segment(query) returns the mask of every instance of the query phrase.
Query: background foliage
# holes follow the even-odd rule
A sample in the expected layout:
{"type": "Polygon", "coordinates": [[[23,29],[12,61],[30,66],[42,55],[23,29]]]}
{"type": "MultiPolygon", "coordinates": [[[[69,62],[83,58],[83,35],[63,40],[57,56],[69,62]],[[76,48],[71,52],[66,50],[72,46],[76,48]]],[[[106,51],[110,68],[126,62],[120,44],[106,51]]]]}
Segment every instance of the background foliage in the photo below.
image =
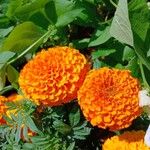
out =
{"type": "MultiPolygon", "coordinates": [[[[0,3],[0,94],[8,95],[13,91],[19,91],[18,80],[18,74],[23,65],[35,55],[41,48],[45,48],[57,45],[69,45],[74,47],[84,53],[92,64],[92,68],[99,68],[104,66],[108,66],[123,69],[127,69],[131,70],[133,75],[141,80],[143,87],[149,89],[150,79],[149,77],[150,71],[150,6],[148,0],[109,0],[111,1],[105,0],[1,0],[0,3]]],[[[0,126],[0,147],[4,150],[25,150],[29,149],[56,150],[69,150],[76,149],[95,150],[100,149],[103,139],[114,133],[91,127],[85,120],[76,101],[66,105],[54,108],[37,108],[31,103],[25,100],[19,107],[15,104],[8,104],[11,109],[18,109],[16,116],[12,115],[12,119],[6,118],[8,122],[12,125],[12,128],[5,126],[0,126]],[[32,137],[28,137],[28,129],[36,133],[36,135],[32,137]],[[20,139],[23,133],[24,140],[20,139]]],[[[131,128],[145,128],[150,121],[145,116],[137,119],[131,128]]]]}

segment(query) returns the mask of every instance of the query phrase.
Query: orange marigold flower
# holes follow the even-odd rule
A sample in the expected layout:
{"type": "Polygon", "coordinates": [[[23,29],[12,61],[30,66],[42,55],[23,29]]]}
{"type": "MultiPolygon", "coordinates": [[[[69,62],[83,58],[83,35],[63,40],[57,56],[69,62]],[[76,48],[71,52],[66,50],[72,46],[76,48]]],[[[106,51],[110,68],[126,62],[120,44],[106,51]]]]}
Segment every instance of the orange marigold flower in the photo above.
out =
{"type": "Polygon", "coordinates": [[[7,107],[5,104],[7,102],[7,98],[3,97],[5,96],[0,96],[0,124],[5,124],[6,123],[4,119],[3,120],[3,115],[6,113],[7,107]]]}
{"type": "Polygon", "coordinates": [[[129,126],[136,117],[140,115],[139,101],[138,97],[138,93],[140,89],[139,83],[137,79],[133,78],[128,70],[110,69],[106,67],[96,70],[91,70],[87,76],[86,77],[83,84],[78,92],[78,101],[84,115],[88,121],[90,121],[93,126],[97,126],[104,129],[108,128],[111,130],[117,130],[125,128],[129,126]]]}
{"type": "Polygon", "coordinates": [[[145,145],[144,142],[144,138],[145,132],[141,130],[140,131],[136,131],[126,132],[121,135],[117,136],[114,136],[109,139],[106,140],[103,146],[103,150],[150,150],[150,148],[145,145]]]}
{"type": "Polygon", "coordinates": [[[51,106],[61,105],[62,103],[66,103],[72,100],[73,99],[77,98],[77,92],[83,81],[87,72],[89,71],[90,66],[87,62],[86,58],[77,50],[72,48],[66,47],[53,47],[55,48],[50,48],[46,51],[47,50],[43,50],[35,56],[33,60],[30,61],[25,65],[20,74],[19,81],[20,86],[25,96],[26,97],[34,101],[37,105],[42,104],[46,105],[51,106]]]}

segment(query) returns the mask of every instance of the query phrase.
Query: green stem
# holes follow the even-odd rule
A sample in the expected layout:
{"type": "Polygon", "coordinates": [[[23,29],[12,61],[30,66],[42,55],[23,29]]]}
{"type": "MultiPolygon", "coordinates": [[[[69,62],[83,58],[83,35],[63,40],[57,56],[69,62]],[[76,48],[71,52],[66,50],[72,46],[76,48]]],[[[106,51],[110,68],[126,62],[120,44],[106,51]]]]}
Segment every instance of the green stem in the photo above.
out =
{"type": "Polygon", "coordinates": [[[14,62],[20,58],[28,52],[36,45],[42,40],[49,34],[50,34],[51,31],[47,31],[45,34],[36,41],[31,45],[24,51],[19,55],[13,59],[11,60],[7,63],[8,65],[14,62]]]}
{"type": "Polygon", "coordinates": [[[142,77],[144,84],[145,87],[149,89],[150,89],[150,87],[147,81],[145,76],[144,71],[142,64],[142,63],[139,59],[139,64],[141,72],[142,77]]]}
{"type": "Polygon", "coordinates": [[[113,0],[110,0],[110,2],[113,6],[117,8],[117,4],[114,3],[113,0]]]}

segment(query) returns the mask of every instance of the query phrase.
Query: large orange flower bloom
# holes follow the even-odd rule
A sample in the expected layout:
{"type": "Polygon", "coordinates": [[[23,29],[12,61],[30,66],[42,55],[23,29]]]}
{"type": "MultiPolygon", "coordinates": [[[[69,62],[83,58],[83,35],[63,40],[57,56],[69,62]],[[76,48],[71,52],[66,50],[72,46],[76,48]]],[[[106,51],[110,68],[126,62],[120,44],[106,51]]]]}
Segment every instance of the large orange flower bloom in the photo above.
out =
{"type": "Polygon", "coordinates": [[[140,88],[137,79],[133,78],[130,73],[130,71],[126,70],[110,69],[106,67],[99,69],[90,71],[78,93],[78,99],[79,105],[80,105],[84,115],[87,119],[89,121],[90,121],[93,126],[97,126],[101,128],[108,128],[111,130],[117,130],[128,127],[136,117],[140,115],[140,110],[139,106],[138,93],[140,88]]]}
{"type": "Polygon", "coordinates": [[[90,67],[85,58],[78,50],[72,48],[66,47],[53,47],[55,48],[50,48],[46,51],[47,50],[43,50],[35,56],[35,58],[27,63],[24,67],[20,74],[19,81],[20,86],[22,90],[26,97],[34,101],[37,105],[42,104],[50,106],[55,106],[64,103],[68,102],[77,97],[77,92],[79,88],[83,82],[84,79],[86,74],[90,67]]]}
{"type": "Polygon", "coordinates": [[[5,104],[7,102],[7,98],[3,97],[5,96],[0,96],[0,124],[5,124],[6,123],[3,117],[4,114],[6,113],[7,107],[5,104]]]}
{"type": "Polygon", "coordinates": [[[121,135],[112,137],[112,138],[106,140],[103,146],[103,150],[150,150],[150,148],[145,145],[144,142],[144,138],[145,132],[141,130],[140,131],[136,131],[126,132],[121,135]]]}

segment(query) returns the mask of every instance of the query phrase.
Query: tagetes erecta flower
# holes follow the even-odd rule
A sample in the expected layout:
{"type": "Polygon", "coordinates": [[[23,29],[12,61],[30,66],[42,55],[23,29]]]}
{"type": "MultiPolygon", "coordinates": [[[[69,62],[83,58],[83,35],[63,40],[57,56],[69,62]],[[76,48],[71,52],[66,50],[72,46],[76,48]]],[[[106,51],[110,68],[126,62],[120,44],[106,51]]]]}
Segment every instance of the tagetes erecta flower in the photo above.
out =
{"type": "Polygon", "coordinates": [[[52,106],[61,105],[62,103],[66,103],[72,100],[73,99],[77,98],[77,92],[79,88],[82,84],[86,74],[89,70],[90,66],[87,62],[86,58],[77,50],[72,48],[66,47],[56,47],[52,48],[48,48],[48,50],[43,50],[37,54],[34,58],[25,65],[20,74],[19,81],[20,86],[23,92],[26,97],[32,100],[38,105],[43,104],[43,105],[52,106]]]}
{"type": "Polygon", "coordinates": [[[104,129],[108,128],[111,130],[117,130],[125,128],[131,125],[132,121],[138,116],[140,115],[139,101],[138,96],[139,89],[140,89],[138,80],[132,77],[129,70],[110,69],[106,67],[96,70],[91,70],[88,75],[87,75],[85,80],[78,93],[78,101],[84,115],[88,121],[90,121],[93,126],[97,126],[104,129]]]}
{"type": "Polygon", "coordinates": [[[7,107],[5,103],[8,101],[7,98],[3,97],[5,96],[0,96],[0,125],[3,124],[7,123],[6,122],[3,117],[4,114],[6,113],[7,107]]]}
{"type": "Polygon", "coordinates": [[[144,142],[144,138],[145,132],[141,130],[137,131],[134,131],[126,132],[118,136],[114,136],[111,138],[106,140],[103,146],[103,150],[150,150],[150,148],[145,145],[144,142]]]}

